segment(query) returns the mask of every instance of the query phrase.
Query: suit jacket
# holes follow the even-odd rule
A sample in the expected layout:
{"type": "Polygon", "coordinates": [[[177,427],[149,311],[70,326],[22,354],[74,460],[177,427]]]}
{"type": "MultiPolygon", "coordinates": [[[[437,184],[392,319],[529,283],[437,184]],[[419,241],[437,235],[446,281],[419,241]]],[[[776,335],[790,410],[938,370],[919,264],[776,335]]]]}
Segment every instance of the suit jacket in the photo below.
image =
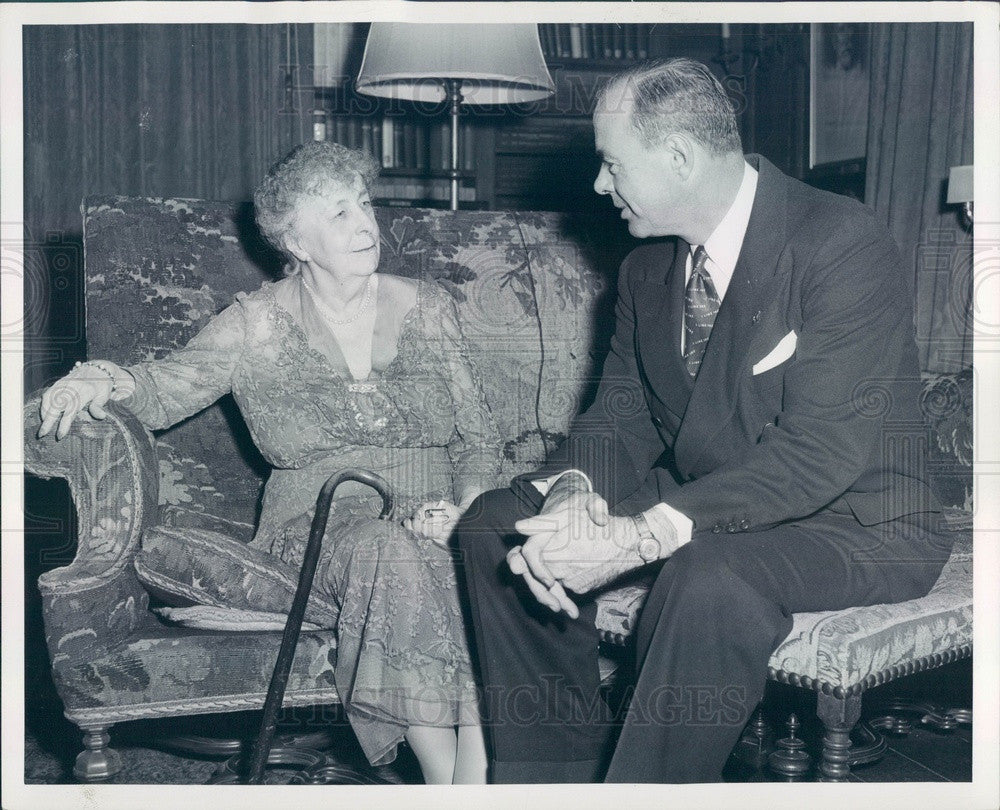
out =
{"type": "Polygon", "coordinates": [[[750,154],[747,159],[760,173],[745,240],[693,386],[680,354],[687,244],[679,238],[644,245],[631,252],[621,266],[614,334],[594,404],[576,420],[567,440],[534,477],[573,467],[585,470],[612,505],[626,503],[631,513],[664,501],[694,520],[694,532],[758,530],[827,510],[853,516],[865,526],[937,508],[925,481],[926,432],[919,409],[919,379],[910,285],[895,244],[872,210],[851,199],[817,190],[786,176],[764,158],[750,154]],[[792,330],[798,335],[793,357],[756,376],[751,369],[792,330]]]}

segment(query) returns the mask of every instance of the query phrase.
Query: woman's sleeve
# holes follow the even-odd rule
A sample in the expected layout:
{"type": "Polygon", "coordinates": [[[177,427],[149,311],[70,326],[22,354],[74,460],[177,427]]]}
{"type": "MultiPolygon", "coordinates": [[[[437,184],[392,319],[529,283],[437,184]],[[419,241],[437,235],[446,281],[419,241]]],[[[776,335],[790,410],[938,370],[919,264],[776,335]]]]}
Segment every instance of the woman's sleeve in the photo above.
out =
{"type": "Polygon", "coordinates": [[[134,394],[122,401],[148,429],[164,429],[203,409],[231,390],[232,373],[242,353],[246,334],[246,315],[242,301],[237,301],[212,318],[203,329],[182,348],[162,359],[140,363],[127,368],[136,382],[134,394]]]}
{"type": "Polygon", "coordinates": [[[501,441],[496,421],[486,401],[479,373],[470,358],[469,348],[461,329],[454,300],[441,290],[440,323],[444,363],[454,409],[455,430],[447,449],[453,466],[456,496],[460,498],[463,491],[492,489],[496,486],[500,468],[501,441]]]}

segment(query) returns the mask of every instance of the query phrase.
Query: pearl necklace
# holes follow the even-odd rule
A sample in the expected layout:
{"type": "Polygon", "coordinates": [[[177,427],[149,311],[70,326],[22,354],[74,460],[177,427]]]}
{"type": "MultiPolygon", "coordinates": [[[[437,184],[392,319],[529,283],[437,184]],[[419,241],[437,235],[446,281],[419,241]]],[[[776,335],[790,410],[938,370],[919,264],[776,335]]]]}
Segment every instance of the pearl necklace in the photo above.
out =
{"type": "Polygon", "coordinates": [[[339,319],[335,317],[332,309],[320,299],[309,283],[302,277],[302,283],[317,309],[329,323],[339,326],[348,325],[357,321],[368,308],[372,299],[372,279],[370,275],[366,284],[365,296],[354,315],[346,319],[339,319]]]}

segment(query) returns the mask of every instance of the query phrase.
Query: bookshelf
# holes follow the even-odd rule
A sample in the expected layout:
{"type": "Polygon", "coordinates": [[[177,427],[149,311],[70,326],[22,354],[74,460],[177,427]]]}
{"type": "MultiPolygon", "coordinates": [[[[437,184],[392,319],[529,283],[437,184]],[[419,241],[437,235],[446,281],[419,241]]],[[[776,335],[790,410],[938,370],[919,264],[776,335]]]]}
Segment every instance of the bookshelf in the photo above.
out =
{"type": "MultiPolygon", "coordinates": [[[[317,90],[313,121],[313,137],[317,140],[332,140],[350,147],[368,151],[381,163],[382,170],[374,191],[375,202],[386,205],[418,205],[428,207],[447,207],[450,193],[450,132],[448,119],[443,112],[416,109],[414,104],[405,109],[403,104],[362,97],[343,87],[332,90],[317,90]]],[[[466,119],[460,127],[460,155],[463,162],[459,196],[463,208],[485,207],[478,197],[477,170],[481,149],[477,150],[477,137],[480,127],[474,119],[466,119]]]]}
{"type": "Polygon", "coordinates": [[[655,27],[647,24],[581,23],[543,24],[538,26],[543,53],[547,59],[568,58],[616,62],[620,60],[646,59],[651,55],[650,47],[655,27]]]}

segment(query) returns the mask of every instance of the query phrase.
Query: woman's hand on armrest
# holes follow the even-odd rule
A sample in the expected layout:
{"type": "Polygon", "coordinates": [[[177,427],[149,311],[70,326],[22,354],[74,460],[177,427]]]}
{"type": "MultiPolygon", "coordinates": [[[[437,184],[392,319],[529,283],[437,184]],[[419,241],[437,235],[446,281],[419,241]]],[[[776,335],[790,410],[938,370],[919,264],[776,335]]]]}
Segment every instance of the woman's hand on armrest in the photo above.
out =
{"type": "Polygon", "coordinates": [[[127,398],[134,389],[135,381],[128,371],[108,361],[93,361],[77,364],[72,370],[43,393],[40,406],[41,424],[37,434],[40,439],[56,427],[55,439],[60,440],[65,437],[78,414],[85,409],[93,419],[102,420],[108,416],[104,408],[108,401],[127,398]]]}

